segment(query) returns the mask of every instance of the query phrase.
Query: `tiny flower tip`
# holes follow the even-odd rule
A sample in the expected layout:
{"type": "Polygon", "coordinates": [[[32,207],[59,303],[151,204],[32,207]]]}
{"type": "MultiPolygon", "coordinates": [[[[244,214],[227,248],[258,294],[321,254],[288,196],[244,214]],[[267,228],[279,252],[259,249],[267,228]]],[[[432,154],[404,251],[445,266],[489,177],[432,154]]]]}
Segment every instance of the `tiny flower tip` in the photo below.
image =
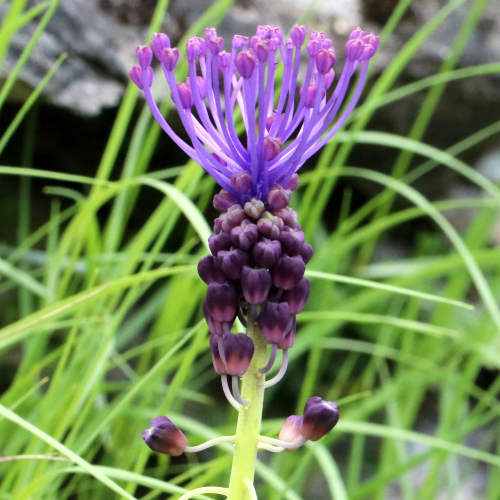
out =
{"type": "Polygon", "coordinates": [[[190,109],[194,104],[193,96],[192,95],[192,91],[189,83],[177,83],[177,88],[181,103],[184,109],[190,109]]]}
{"type": "Polygon", "coordinates": [[[252,183],[251,174],[245,170],[239,173],[233,173],[231,177],[231,183],[234,189],[240,193],[245,194],[251,187],[252,183]]]}
{"type": "Polygon", "coordinates": [[[204,53],[205,45],[205,41],[199,37],[193,36],[188,39],[186,43],[186,55],[189,62],[195,61],[198,57],[204,53]]]}
{"type": "Polygon", "coordinates": [[[143,69],[145,69],[149,67],[152,61],[153,54],[151,50],[148,46],[142,45],[138,45],[136,49],[136,53],[139,64],[139,66],[143,69]]]}
{"type": "Polygon", "coordinates": [[[278,155],[280,151],[282,144],[282,140],[278,137],[273,138],[268,136],[264,140],[264,159],[267,161],[271,161],[275,159],[278,155]]]}
{"type": "Polygon", "coordinates": [[[234,35],[232,42],[232,46],[235,48],[240,48],[248,45],[249,40],[248,37],[240,35],[234,35]]]}
{"type": "Polygon", "coordinates": [[[140,90],[144,90],[144,89],[142,81],[142,71],[140,67],[136,65],[137,66],[133,66],[129,72],[129,76],[130,78],[133,82],[140,90]]]}
{"type": "Polygon", "coordinates": [[[169,38],[166,34],[160,33],[154,33],[151,40],[151,48],[156,58],[161,62],[162,56],[162,51],[167,48],[171,48],[171,43],[169,38]]]}
{"type": "Polygon", "coordinates": [[[366,35],[366,32],[364,31],[359,27],[356,28],[356,29],[352,31],[349,37],[349,40],[354,40],[352,39],[360,38],[366,35]]]}
{"type": "Polygon", "coordinates": [[[317,70],[319,73],[325,75],[331,70],[334,65],[336,61],[336,57],[335,53],[333,49],[321,49],[317,54],[315,58],[317,70]]]}
{"type": "Polygon", "coordinates": [[[177,48],[166,48],[162,50],[160,56],[160,60],[166,71],[173,71],[175,68],[179,59],[179,52],[177,48]]]}
{"type": "Polygon", "coordinates": [[[170,421],[167,417],[159,416],[152,420],[151,423],[152,427],[143,431],[142,436],[147,445],[154,451],[160,453],[172,456],[179,456],[184,452],[188,444],[188,441],[186,437],[178,427],[170,421]]]}
{"type": "Polygon", "coordinates": [[[351,39],[347,42],[345,47],[347,56],[350,60],[355,61],[360,59],[364,51],[366,46],[363,41],[359,38],[354,38],[356,39],[351,39]]]}
{"type": "Polygon", "coordinates": [[[315,39],[311,39],[306,45],[306,50],[308,54],[312,57],[315,57],[321,48],[321,44],[319,40],[315,39]]]}
{"type": "Polygon", "coordinates": [[[294,46],[298,47],[302,46],[305,40],[306,35],[307,31],[305,25],[299,25],[295,24],[291,31],[291,39],[294,46]]]}
{"type": "Polygon", "coordinates": [[[224,39],[221,37],[214,37],[207,40],[206,45],[208,49],[211,53],[215,55],[220,53],[222,51],[224,44],[224,39]]]}
{"type": "Polygon", "coordinates": [[[212,39],[217,37],[217,33],[216,28],[212,27],[213,28],[206,28],[205,33],[205,41],[208,42],[208,40],[212,39]]]}
{"type": "Polygon", "coordinates": [[[250,50],[246,50],[248,51],[243,51],[238,54],[235,59],[235,65],[243,79],[248,79],[252,77],[256,63],[256,58],[250,50]]]}

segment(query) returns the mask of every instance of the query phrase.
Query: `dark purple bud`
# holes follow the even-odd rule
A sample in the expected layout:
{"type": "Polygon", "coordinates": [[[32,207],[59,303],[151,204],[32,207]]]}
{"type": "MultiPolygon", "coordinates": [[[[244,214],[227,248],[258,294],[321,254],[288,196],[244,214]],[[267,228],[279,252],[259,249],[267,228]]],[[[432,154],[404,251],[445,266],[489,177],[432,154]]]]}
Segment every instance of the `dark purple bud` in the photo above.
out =
{"type": "Polygon", "coordinates": [[[296,333],[296,318],[293,314],[292,320],[287,331],[283,340],[276,345],[280,349],[289,349],[293,347],[295,341],[296,333]]]}
{"type": "Polygon", "coordinates": [[[272,281],[270,273],[267,269],[252,269],[246,265],[242,270],[241,279],[242,288],[245,299],[247,302],[253,305],[261,304],[267,300],[268,294],[272,284],[272,281]]]}
{"type": "Polygon", "coordinates": [[[296,173],[294,173],[290,178],[286,186],[285,185],[285,189],[288,189],[292,191],[296,190],[299,186],[300,184],[299,175],[296,173]]]}
{"type": "Polygon", "coordinates": [[[211,283],[208,287],[206,297],[206,302],[208,310],[215,321],[222,322],[230,322],[234,320],[236,314],[236,310],[238,306],[238,296],[235,286],[229,283],[222,284],[216,283],[211,283]]]}
{"type": "Polygon", "coordinates": [[[276,303],[270,302],[264,307],[263,307],[257,321],[261,329],[263,336],[268,343],[277,344],[283,341],[288,330],[289,330],[292,319],[289,312],[289,307],[287,303],[276,303]]]}
{"type": "Polygon", "coordinates": [[[238,54],[235,59],[235,64],[240,74],[244,79],[248,79],[252,76],[256,63],[256,59],[251,51],[247,50],[248,51],[243,51],[238,54]]]}
{"type": "Polygon", "coordinates": [[[302,46],[305,40],[306,34],[307,32],[305,24],[300,26],[296,24],[292,29],[291,32],[291,37],[293,44],[297,47],[298,47],[302,46]]]}
{"type": "Polygon", "coordinates": [[[366,35],[366,32],[360,29],[362,28],[358,27],[354,30],[354,32],[353,30],[349,36],[349,40],[358,39],[356,38],[361,38],[366,35]]]}
{"type": "MultiPolygon", "coordinates": [[[[312,84],[308,86],[307,92],[305,97],[305,101],[304,105],[308,108],[313,108],[315,104],[317,93],[318,95],[318,84],[312,84]]],[[[322,94],[322,98],[324,98],[326,94],[326,92],[323,88],[322,94]]],[[[300,91],[301,96],[304,91],[304,90],[303,86],[300,91]]]]}
{"type": "Polygon", "coordinates": [[[218,261],[211,255],[207,255],[199,261],[198,266],[198,273],[201,279],[208,285],[213,282],[220,283],[224,283],[228,281],[226,276],[223,272],[218,261]]]}
{"type": "Polygon", "coordinates": [[[220,234],[222,231],[222,223],[225,217],[225,214],[222,214],[222,215],[215,219],[214,222],[213,230],[216,235],[220,234]]]}
{"type": "Polygon", "coordinates": [[[307,411],[309,407],[313,406],[313,405],[322,403],[324,401],[321,397],[317,396],[316,396],[309,398],[306,403],[304,408],[304,412],[306,412],[307,411]]]}
{"type": "Polygon", "coordinates": [[[297,212],[290,207],[286,207],[281,209],[272,211],[274,215],[282,219],[285,225],[291,228],[296,228],[298,221],[298,216],[297,212]]]}
{"type": "Polygon", "coordinates": [[[148,46],[138,45],[136,49],[136,53],[140,67],[144,70],[150,66],[152,60],[153,54],[151,50],[148,46]]]}
{"type": "Polygon", "coordinates": [[[160,33],[154,33],[152,37],[151,44],[151,48],[156,58],[162,63],[162,50],[171,48],[171,43],[169,38],[166,34],[160,33]]]}
{"type": "Polygon", "coordinates": [[[214,196],[213,203],[214,208],[219,211],[224,212],[234,205],[238,204],[238,200],[232,195],[228,192],[226,190],[222,189],[219,193],[214,196]]]}
{"type": "Polygon", "coordinates": [[[280,235],[278,239],[280,242],[282,247],[282,251],[290,256],[299,255],[305,240],[305,236],[303,231],[292,229],[281,231],[280,235]]]}
{"type": "Polygon", "coordinates": [[[257,222],[257,226],[260,234],[267,238],[272,239],[278,239],[281,230],[283,229],[284,225],[283,221],[278,217],[273,216],[270,212],[265,212],[262,216],[257,222]]]}
{"type": "Polygon", "coordinates": [[[333,49],[321,49],[317,54],[315,59],[316,63],[317,70],[319,73],[324,75],[330,71],[334,65],[336,61],[336,57],[335,53],[333,49]]]}
{"type": "Polygon", "coordinates": [[[304,262],[300,256],[291,257],[283,254],[282,256],[271,270],[273,285],[284,290],[290,290],[298,284],[304,275],[305,271],[305,266],[304,262]]]}
{"type": "Polygon", "coordinates": [[[164,67],[167,71],[173,71],[175,68],[179,59],[179,52],[177,48],[165,48],[161,53],[161,62],[164,67]]]}
{"type": "Polygon", "coordinates": [[[251,187],[252,183],[252,179],[250,173],[245,170],[244,171],[237,173],[232,174],[231,179],[231,183],[235,190],[241,193],[246,193],[251,187]]]}
{"type": "Polygon", "coordinates": [[[265,206],[263,202],[254,198],[250,201],[245,203],[244,210],[247,215],[248,216],[254,219],[259,219],[265,210],[265,206]]]}
{"type": "MultiPolygon", "coordinates": [[[[268,132],[271,128],[276,118],[276,113],[274,112],[273,114],[268,117],[267,116],[265,127],[266,125],[266,129],[268,132]]],[[[282,113],[279,118],[280,122],[280,126],[282,122],[284,117],[284,114],[282,113]]]]}
{"type": "Polygon", "coordinates": [[[232,42],[232,46],[236,48],[240,48],[245,46],[248,45],[248,41],[249,41],[248,37],[240,35],[234,35],[232,42]]]}
{"type": "Polygon", "coordinates": [[[217,256],[219,251],[227,251],[231,249],[232,243],[230,234],[222,232],[218,234],[212,234],[208,239],[208,243],[211,253],[215,256],[217,256]]]}
{"type": "Polygon", "coordinates": [[[359,37],[355,39],[351,39],[347,42],[345,47],[347,58],[353,61],[359,60],[362,55],[365,48],[365,44],[363,42],[359,37]]]}
{"type": "Polygon", "coordinates": [[[315,57],[321,48],[321,43],[319,40],[315,39],[311,39],[306,45],[306,53],[312,57],[315,57]]]}
{"type": "Polygon", "coordinates": [[[273,240],[263,239],[256,244],[253,248],[252,253],[253,258],[258,265],[263,268],[268,269],[275,265],[279,258],[281,254],[281,245],[279,241],[273,240]]]}
{"type": "Polygon", "coordinates": [[[278,137],[274,138],[268,136],[264,138],[264,159],[267,161],[271,161],[277,157],[280,151],[282,144],[281,138],[278,137]]]}
{"type": "Polygon", "coordinates": [[[152,427],[143,431],[142,436],[147,445],[154,451],[160,453],[172,456],[179,456],[184,452],[188,444],[188,441],[186,437],[179,428],[172,423],[166,416],[159,416],[152,420],[151,423],[152,427]]]}
{"type": "Polygon", "coordinates": [[[216,335],[220,336],[225,334],[226,332],[224,325],[227,324],[227,328],[231,328],[233,321],[227,322],[219,322],[214,319],[209,310],[205,299],[203,303],[203,313],[209,329],[210,333],[216,335]]]}
{"type": "Polygon", "coordinates": [[[209,39],[206,44],[209,51],[213,54],[218,54],[222,51],[224,44],[224,39],[221,37],[216,37],[209,39]]]}
{"type": "Polygon", "coordinates": [[[214,371],[219,374],[223,374],[227,373],[225,365],[220,355],[218,344],[218,335],[211,334],[210,339],[210,346],[212,357],[214,371]]]}
{"type": "Polygon", "coordinates": [[[275,211],[287,207],[290,200],[292,192],[286,189],[278,184],[274,184],[269,190],[267,201],[275,211]]]}
{"type": "Polygon", "coordinates": [[[306,304],[309,296],[311,287],[310,282],[307,277],[303,277],[295,287],[290,290],[285,291],[282,296],[283,300],[289,304],[290,312],[292,314],[298,314],[302,311],[306,304]]]}
{"type": "Polygon", "coordinates": [[[241,224],[246,218],[246,214],[240,204],[237,204],[232,206],[228,209],[222,222],[222,229],[227,232],[231,232],[231,229],[241,224]]]}
{"type": "Polygon", "coordinates": [[[235,376],[243,376],[248,369],[254,353],[254,344],[251,338],[243,333],[234,334],[228,333],[223,336],[227,374],[235,376]]]}
{"type": "Polygon", "coordinates": [[[300,430],[302,436],[312,441],[317,441],[329,432],[338,423],[339,417],[339,411],[336,403],[330,401],[328,402],[321,400],[321,402],[316,402],[318,398],[314,398],[314,402],[311,402],[311,397],[306,404],[302,424],[300,430]]]}
{"type": "Polygon", "coordinates": [[[302,424],[303,417],[295,415],[290,415],[285,421],[281,430],[279,434],[279,439],[290,443],[298,441],[302,436],[300,433],[300,429],[302,424]]]}
{"type": "Polygon", "coordinates": [[[312,245],[308,244],[309,243],[304,243],[300,252],[300,256],[301,256],[304,262],[304,264],[307,264],[311,259],[313,255],[314,251],[312,245]]]}
{"type": "Polygon", "coordinates": [[[182,106],[185,110],[191,108],[194,104],[191,88],[189,84],[183,83],[177,83],[177,88],[182,106]]]}
{"type": "Polygon", "coordinates": [[[229,251],[220,251],[218,254],[218,259],[221,267],[226,276],[231,280],[236,280],[240,279],[243,267],[249,264],[249,254],[246,252],[238,248],[236,248],[229,251]]]}
{"type": "Polygon", "coordinates": [[[330,70],[330,71],[325,74],[324,81],[324,85],[325,89],[329,89],[331,86],[333,82],[335,77],[335,73],[333,69],[330,70]]]}
{"type": "Polygon", "coordinates": [[[246,220],[244,220],[241,225],[236,227],[231,230],[231,239],[234,245],[239,248],[243,250],[247,250],[254,244],[258,241],[259,237],[259,233],[256,225],[246,220]]]}

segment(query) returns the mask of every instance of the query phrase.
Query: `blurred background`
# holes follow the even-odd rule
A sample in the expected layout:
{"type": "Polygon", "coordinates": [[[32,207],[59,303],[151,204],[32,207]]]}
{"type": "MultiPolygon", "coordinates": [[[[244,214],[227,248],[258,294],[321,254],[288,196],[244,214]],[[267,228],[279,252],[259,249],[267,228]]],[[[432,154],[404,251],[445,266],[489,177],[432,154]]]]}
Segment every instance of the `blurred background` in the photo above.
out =
{"type": "MultiPolygon", "coordinates": [[[[139,434],[158,413],[178,416],[191,442],[231,431],[235,421],[211,368],[206,330],[200,319],[204,288],[193,269],[204,252],[200,237],[205,227],[187,227],[182,203],[169,201],[162,190],[142,186],[141,175],[172,185],[191,199],[210,226],[216,214],[208,197],[216,189],[153,122],[138,91],[129,84],[128,71],[135,62],[135,46],[146,42],[152,30],[166,32],[175,45],[215,24],[228,45],[234,33],[251,36],[259,24],[278,24],[286,34],[297,21],[332,37],[340,69],[349,32],[358,26],[382,36],[382,46],[374,60],[357,115],[353,115],[344,137],[305,164],[302,188],[293,196],[307,239],[317,250],[310,266],[314,291],[299,326],[298,345],[286,377],[266,398],[264,429],[274,436],[284,420],[314,394],[341,402],[340,430],[320,445],[282,457],[262,456],[258,498],[489,499],[500,498],[499,448],[500,288],[500,221],[498,214],[500,171],[500,3],[495,1],[439,0],[171,0],[81,0],[0,2],[0,177],[0,403],[97,467],[90,472],[76,463],[1,459],[26,454],[50,455],[56,450],[41,435],[0,413],[0,499],[119,499],[94,471],[114,480],[137,498],[179,498],[181,490],[209,483],[225,486],[230,463],[226,451],[208,452],[197,461],[151,457],[139,434]],[[351,175],[343,167],[356,167],[385,176],[351,175]],[[97,302],[90,298],[99,286],[109,286],[97,302]]],[[[160,76],[154,90],[173,129],[184,135],[174,109],[169,109],[167,86],[160,76]]]]}

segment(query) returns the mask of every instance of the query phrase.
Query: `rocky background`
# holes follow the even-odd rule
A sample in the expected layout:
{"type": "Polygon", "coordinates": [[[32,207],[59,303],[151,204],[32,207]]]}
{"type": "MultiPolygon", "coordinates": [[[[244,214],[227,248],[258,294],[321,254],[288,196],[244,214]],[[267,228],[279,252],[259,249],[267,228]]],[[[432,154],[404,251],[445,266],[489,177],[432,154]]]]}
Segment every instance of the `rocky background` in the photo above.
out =
{"type": "MultiPolygon", "coordinates": [[[[128,79],[128,70],[135,61],[135,46],[145,39],[146,29],[156,4],[155,0],[63,0],[39,41],[33,54],[21,75],[1,118],[0,129],[6,127],[23,101],[63,52],[69,55],[47,87],[36,109],[36,125],[35,163],[38,167],[91,175],[95,172],[128,79]]],[[[236,33],[251,35],[257,24],[279,24],[285,32],[306,12],[309,18],[308,24],[333,36],[340,60],[347,35],[358,24],[368,31],[380,32],[398,0],[274,0],[237,0],[218,30],[228,40],[236,33]]],[[[500,115],[500,75],[466,79],[448,84],[423,141],[440,148],[446,148],[498,119],[500,115]]],[[[444,60],[472,2],[466,2],[454,12],[424,44],[402,75],[399,84],[405,84],[435,74],[444,60]]],[[[492,1],[477,30],[469,40],[457,67],[500,61],[500,3],[492,1]]],[[[377,59],[374,75],[380,74],[402,46],[446,4],[447,0],[414,0],[403,19],[377,59]]],[[[375,114],[368,128],[407,135],[425,95],[423,91],[385,108],[375,114]]],[[[211,0],[172,0],[163,27],[175,43],[211,4],[211,0]]],[[[418,186],[431,199],[477,195],[476,191],[448,169],[440,168],[418,186]]],[[[493,180],[500,181],[500,139],[495,137],[464,153],[464,159],[493,180]]],[[[397,152],[388,148],[358,146],[350,160],[353,164],[390,171],[397,152]]],[[[0,76],[9,74],[37,25],[37,20],[16,33],[0,76]]],[[[22,159],[23,132],[22,127],[11,142],[3,157],[2,164],[19,165],[22,159]]],[[[358,182],[354,187],[359,204],[374,194],[375,186],[358,182]]],[[[467,227],[468,212],[460,211],[453,222],[460,228],[467,227]]],[[[17,179],[6,179],[13,184],[5,196],[15,196],[17,179]]],[[[166,168],[165,159],[157,156],[158,168],[166,168]]],[[[9,3],[1,3],[0,18],[4,16],[9,3]]]]}

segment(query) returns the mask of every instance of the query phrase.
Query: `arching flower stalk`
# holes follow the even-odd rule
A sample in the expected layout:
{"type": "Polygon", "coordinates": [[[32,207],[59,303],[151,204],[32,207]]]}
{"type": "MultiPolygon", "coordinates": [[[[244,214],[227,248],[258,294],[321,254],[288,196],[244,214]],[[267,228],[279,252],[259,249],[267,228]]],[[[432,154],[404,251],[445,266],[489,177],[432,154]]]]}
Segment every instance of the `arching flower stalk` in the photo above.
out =
{"type": "MultiPolygon", "coordinates": [[[[214,233],[209,239],[211,254],[200,260],[198,267],[199,275],[208,286],[203,311],[211,334],[210,347],[215,371],[221,375],[223,389],[228,401],[240,412],[235,436],[220,438],[221,442],[235,441],[235,451],[228,493],[229,500],[250,499],[249,484],[253,484],[256,450],[262,448],[276,452],[295,449],[309,440],[318,440],[336,425],[339,415],[337,404],[314,397],[308,400],[302,417],[293,415],[287,418],[278,440],[259,436],[265,388],[279,382],[286,372],[289,349],[293,346],[296,332],[296,316],[305,307],[310,291],[310,282],[304,275],[306,265],[313,255],[313,249],[305,240],[297,214],[289,205],[292,193],[299,185],[298,171],[305,161],[323,147],[344,124],[357,103],[366,79],[369,61],[379,47],[379,38],[358,28],[352,32],[346,44],[346,62],[339,77],[334,72],[336,56],[330,39],[322,32],[311,31],[307,43],[305,26],[294,25],[289,39],[284,39],[280,27],[259,25],[255,37],[234,36],[229,53],[224,50],[224,41],[213,28],[206,30],[205,39],[191,36],[186,45],[189,75],[184,82],[177,82],[174,73],[179,57],[178,48],[172,48],[167,34],[155,34],[150,45],[137,47],[138,64],[130,72],[130,77],[143,92],[154,118],[177,145],[215,179],[222,189],[214,198],[214,208],[224,213],[215,220],[214,233]],[[171,96],[190,141],[190,145],[177,135],[159,111],[151,92],[153,55],[158,59],[170,89],[171,96]],[[266,375],[274,365],[279,349],[282,353],[279,374],[266,382],[266,375]],[[341,108],[355,72],[360,73],[349,101],[341,108]],[[279,60],[284,65],[281,86],[276,89],[275,76],[279,60]],[[237,316],[245,326],[247,332],[234,334],[231,330],[237,316]],[[304,82],[299,87],[298,76],[302,62],[306,66],[304,82]],[[236,131],[240,118],[246,128],[243,136],[236,131]],[[244,379],[240,393],[239,380],[244,379]]],[[[184,435],[167,417],[157,417],[143,434],[146,443],[155,451],[175,455],[200,448],[188,446],[184,435]]]]}

